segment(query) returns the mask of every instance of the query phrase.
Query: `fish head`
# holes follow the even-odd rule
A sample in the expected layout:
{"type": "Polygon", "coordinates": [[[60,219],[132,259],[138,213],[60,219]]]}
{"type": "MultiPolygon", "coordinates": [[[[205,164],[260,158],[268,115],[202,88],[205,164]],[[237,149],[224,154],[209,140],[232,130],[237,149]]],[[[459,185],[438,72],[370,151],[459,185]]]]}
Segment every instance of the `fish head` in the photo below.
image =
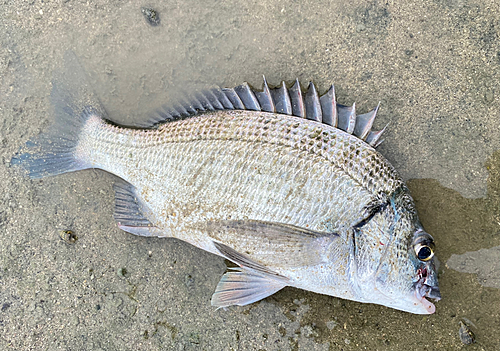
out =
{"type": "Polygon", "coordinates": [[[384,305],[397,309],[417,314],[431,314],[435,312],[435,305],[426,298],[437,300],[441,298],[438,282],[434,253],[434,243],[432,237],[422,229],[420,228],[414,231],[414,240],[408,245],[395,244],[388,248],[387,254],[380,263],[375,275],[374,285],[376,291],[383,295],[380,299],[384,305]]]}
{"type": "Polygon", "coordinates": [[[369,242],[364,244],[365,249],[363,262],[358,262],[358,276],[361,276],[361,290],[365,301],[383,305],[400,310],[417,314],[431,314],[435,312],[435,306],[428,298],[439,300],[441,296],[438,284],[434,241],[431,235],[424,231],[419,221],[413,206],[413,201],[408,193],[391,200],[391,205],[372,218],[373,223],[369,223],[364,229],[368,235],[369,242]],[[368,244],[374,249],[367,253],[368,244]]]}

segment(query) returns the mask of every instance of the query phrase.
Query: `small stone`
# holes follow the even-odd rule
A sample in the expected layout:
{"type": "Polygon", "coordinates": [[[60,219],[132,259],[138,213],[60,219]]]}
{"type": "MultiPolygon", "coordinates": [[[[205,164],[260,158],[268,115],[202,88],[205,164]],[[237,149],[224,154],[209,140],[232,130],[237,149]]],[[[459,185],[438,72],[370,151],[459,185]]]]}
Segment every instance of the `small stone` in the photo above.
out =
{"type": "Polygon", "coordinates": [[[200,337],[198,333],[193,332],[189,334],[189,342],[193,344],[199,344],[200,342],[200,337]]]}
{"type": "Polygon", "coordinates": [[[474,343],[476,338],[474,333],[471,328],[472,323],[465,319],[463,319],[459,321],[460,328],[459,329],[459,337],[463,344],[469,345],[473,343],[474,343]]]}
{"type": "Polygon", "coordinates": [[[151,8],[146,7],[142,7],[141,10],[147,22],[152,26],[158,26],[160,23],[160,19],[159,15],[157,11],[151,8]]]}
{"type": "Polygon", "coordinates": [[[11,306],[11,303],[10,303],[6,302],[8,303],[4,303],[1,308],[1,311],[4,312],[11,306]]]}
{"type": "Polygon", "coordinates": [[[70,230],[60,230],[59,233],[60,238],[68,244],[74,244],[78,239],[77,235],[72,231],[70,230]]]}
{"type": "Polygon", "coordinates": [[[195,281],[194,277],[190,274],[186,274],[185,277],[185,283],[186,287],[190,288],[194,286],[195,285],[195,281]]]}
{"type": "Polygon", "coordinates": [[[486,102],[489,103],[493,102],[494,98],[494,94],[492,90],[487,90],[484,96],[486,102]]]}
{"type": "Polygon", "coordinates": [[[326,327],[330,330],[332,330],[337,324],[337,322],[333,321],[330,321],[326,322],[326,327]]]}
{"type": "Polygon", "coordinates": [[[365,31],[366,27],[364,24],[358,24],[356,28],[356,31],[359,32],[365,31]]]}
{"type": "Polygon", "coordinates": [[[130,277],[130,272],[124,267],[117,269],[117,275],[122,278],[126,278],[130,277]]]}
{"type": "Polygon", "coordinates": [[[70,317],[69,321],[72,326],[77,326],[79,324],[79,320],[78,316],[71,316],[71,319],[70,317]]]}

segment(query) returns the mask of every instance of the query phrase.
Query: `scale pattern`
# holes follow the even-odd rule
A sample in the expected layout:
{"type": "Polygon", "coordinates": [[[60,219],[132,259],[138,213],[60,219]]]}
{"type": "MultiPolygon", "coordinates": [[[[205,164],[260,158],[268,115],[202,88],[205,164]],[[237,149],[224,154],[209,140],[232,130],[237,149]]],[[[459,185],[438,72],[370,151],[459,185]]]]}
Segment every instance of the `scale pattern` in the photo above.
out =
{"type": "Polygon", "coordinates": [[[161,125],[158,129],[141,130],[116,127],[95,117],[87,123],[77,150],[92,165],[118,175],[135,186],[141,196],[165,227],[177,232],[195,223],[209,220],[238,219],[248,218],[286,223],[322,231],[333,231],[343,225],[352,225],[361,219],[365,207],[374,202],[382,201],[403,183],[387,161],[365,142],[336,128],[310,120],[267,112],[225,110],[213,112],[161,125]]]}

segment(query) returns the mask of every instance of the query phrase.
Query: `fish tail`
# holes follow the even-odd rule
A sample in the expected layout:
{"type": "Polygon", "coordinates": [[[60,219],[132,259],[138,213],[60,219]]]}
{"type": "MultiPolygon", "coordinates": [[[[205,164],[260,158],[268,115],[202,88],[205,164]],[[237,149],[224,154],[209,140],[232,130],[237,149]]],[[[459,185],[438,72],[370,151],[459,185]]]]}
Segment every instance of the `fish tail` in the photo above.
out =
{"type": "Polygon", "coordinates": [[[90,114],[86,112],[78,116],[73,116],[72,113],[67,115],[65,120],[57,118],[55,122],[47,131],[40,134],[27,142],[11,160],[11,165],[18,165],[25,169],[31,179],[35,179],[90,168],[91,166],[76,156],[76,149],[79,139],[80,133],[90,114]]]}
{"type": "Polygon", "coordinates": [[[84,169],[93,167],[85,159],[78,157],[77,146],[83,129],[88,120],[92,117],[104,118],[106,114],[104,109],[95,95],[89,88],[85,75],[74,53],[70,52],[65,55],[65,62],[64,69],[55,73],[52,85],[51,100],[54,110],[55,120],[49,129],[28,141],[11,160],[11,164],[20,166],[26,170],[30,178],[35,179],[84,169]]]}

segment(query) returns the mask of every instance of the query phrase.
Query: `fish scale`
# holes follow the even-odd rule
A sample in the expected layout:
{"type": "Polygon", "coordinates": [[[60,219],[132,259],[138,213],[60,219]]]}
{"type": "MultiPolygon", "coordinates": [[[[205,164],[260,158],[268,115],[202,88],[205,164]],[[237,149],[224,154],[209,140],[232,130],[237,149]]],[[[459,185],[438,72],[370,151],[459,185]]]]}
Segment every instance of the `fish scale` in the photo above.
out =
{"type": "Polygon", "coordinates": [[[234,88],[212,88],[195,92],[172,104],[164,106],[144,120],[127,127],[110,122],[105,111],[89,88],[73,55],[68,55],[66,69],[55,77],[51,96],[56,117],[54,128],[34,137],[10,162],[24,167],[32,179],[90,168],[98,168],[118,176],[115,183],[115,217],[119,228],[136,235],[179,238],[197,247],[230,260],[239,266],[223,275],[212,297],[212,305],[220,307],[253,303],[289,286],[362,302],[375,303],[414,313],[425,314],[434,313],[435,307],[427,298],[440,299],[433,256],[433,238],[423,230],[407,187],[387,160],[375,150],[384,131],[371,131],[378,108],[358,116],[354,104],[350,107],[337,104],[333,86],[321,97],[311,82],[304,94],[298,80],[289,89],[283,81],[278,88],[270,88],[265,78],[262,91],[255,90],[246,83],[234,88]]]}
{"type": "MultiPolygon", "coordinates": [[[[142,131],[132,130],[130,136],[132,140],[141,140],[143,148],[163,143],[192,141],[194,139],[219,139],[224,140],[237,138],[242,141],[252,143],[263,142],[273,144],[279,144],[299,148],[325,157],[336,166],[347,173],[365,187],[376,193],[390,193],[403,183],[390,164],[370,146],[338,129],[328,127],[324,125],[321,130],[321,138],[310,138],[317,135],[318,125],[313,122],[302,121],[298,122],[295,117],[289,117],[261,112],[237,111],[225,111],[217,113],[215,117],[210,114],[177,122],[172,125],[166,124],[156,134],[152,131],[142,131]],[[365,179],[370,176],[371,182],[365,179]],[[269,123],[270,119],[274,119],[273,123],[269,123]],[[165,134],[160,132],[166,130],[165,134]]],[[[112,138],[112,131],[102,139],[112,138]]]]}
{"type": "MultiPolygon", "coordinates": [[[[186,121],[172,122],[173,132],[165,128],[158,131],[156,136],[151,132],[137,132],[128,134],[129,140],[122,138],[115,138],[115,144],[110,141],[118,128],[99,121],[100,128],[108,128],[109,132],[89,130],[87,140],[84,133],[80,142],[81,158],[86,150],[102,149],[101,154],[87,159],[94,167],[101,168],[119,176],[132,184],[141,192],[143,187],[141,183],[147,181],[148,177],[144,177],[145,170],[165,177],[165,182],[170,186],[164,190],[169,198],[177,198],[177,202],[188,202],[190,198],[207,199],[205,212],[214,210],[224,203],[217,218],[225,218],[233,212],[227,208],[248,208],[240,215],[269,221],[278,220],[287,223],[285,217],[278,218],[264,217],[258,213],[268,213],[275,207],[282,209],[280,213],[287,213],[291,225],[306,225],[321,231],[336,228],[342,224],[347,225],[358,218],[352,215],[374,198],[368,191],[360,188],[360,201],[353,201],[356,192],[351,192],[351,201],[346,200],[344,194],[350,194],[334,183],[337,177],[346,177],[347,184],[353,181],[342,169],[332,172],[331,163],[320,154],[320,148],[316,147],[316,153],[299,146],[308,144],[307,133],[298,131],[306,142],[302,143],[300,139],[293,143],[282,142],[278,139],[267,143],[260,137],[238,132],[238,125],[233,122],[233,136],[226,131],[230,129],[223,122],[213,123],[220,128],[194,128],[186,121]],[[248,178],[237,183],[230,174],[239,174],[224,167],[224,162],[228,159],[221,156],[223,150],[232,150],[238,149],[242,159],[252,160],[252,164],[239,166],[239,171],[248,178]],[[295,172],[294,182],[280,182],[280,175],[275,166],[268,163],[269,150],[281,163],[285,158],[279,156],[295,151],[286,172],[295,172]],[[333,213],[329,213],[331,222],[327,223],[325,218],[316,216],[320,209],[318,205],[322,203],[317,193],[326,194],[334,194],[338,193],[330,205],[337,213],[341,207],[346,215],[335,217],[333,213]],[[193,190],[183,192],[180,187],[185,187],[185,181],[193,176],[191,171],[205,160],[213,158],[214,162],[206,170],[206,177],[197,179],[200,185],[193,190]],[[293,201],[283,205],[276,198],[284,184],[302,192],[293,197],[293,201]],[[139,151],[161,146],[162,150],[161,157],[147,158],[148,153],[139,151]],[[273,145],[273,150],[255,148],[251,142],[256,142],[255,137],[263,145],[273,145]],[[327,177],[318,172],[310,172],[319,162],[323,162],[323,174],[329,173],[327,177]],[[248,135],[246,140],[236,142],[234,134],[248,135]],[[361,204],[350,211],[348,202],[353,202],[361,204]],[[221,188],[225,183],[234,186],[231,190],[221,188]],[[174,126],[175,122],[186,126],[185,130],[174,126]],[[252,167],[259,170],[262,174],[250,173],[252,167]],[[239,148],[235,147],[231,144],[244,144],[239,148]],[[132,153],[138,153],[136,157],[128,157],[132,153]],[[350,221],[341,223],[341,217],[350,221]],[[216,144],[212,139],[224,141],[216,144]],[[214,174],[214,169],[220,170],[218,174],[214,174]],[[190,146],[190,141],[199,144],[190,146]],[[272,188],[265,190],[266,184],[272,188]],[[209,199],[219,199],[215,203],[209,199]],[[256,177],[252,182],[250,176],[256,177]],[[219,138],[218,130],[222,131],[219,138]],[[324,191],[330,188],[332,192],[324,191]],[[207,144],[201,145],[202,140],[207,144]],[[295,217],[290,215],[297,212],[295,217]],[[238,196],[237,203],[233,203],[238,196]]],[[[251,117],[237,120],[246,124],[251,117]]],[[[212,117],[223,121],[224,116],[217,115],[212,117]]],[[[198,212],[203,213],[204,208],[200,207],[198,212]]],[[[211,125],[202,119],[201,123],[211,125]]],[[[174,222],[178,227],[184,224],[174,222]]],[[[244,127],[240,129],[259,129],[244,127]]],[[[213,116],[204,116],[207,120],[213,116]]],[[[234,155],[229,156],[232,160],[234,155]]]]}

